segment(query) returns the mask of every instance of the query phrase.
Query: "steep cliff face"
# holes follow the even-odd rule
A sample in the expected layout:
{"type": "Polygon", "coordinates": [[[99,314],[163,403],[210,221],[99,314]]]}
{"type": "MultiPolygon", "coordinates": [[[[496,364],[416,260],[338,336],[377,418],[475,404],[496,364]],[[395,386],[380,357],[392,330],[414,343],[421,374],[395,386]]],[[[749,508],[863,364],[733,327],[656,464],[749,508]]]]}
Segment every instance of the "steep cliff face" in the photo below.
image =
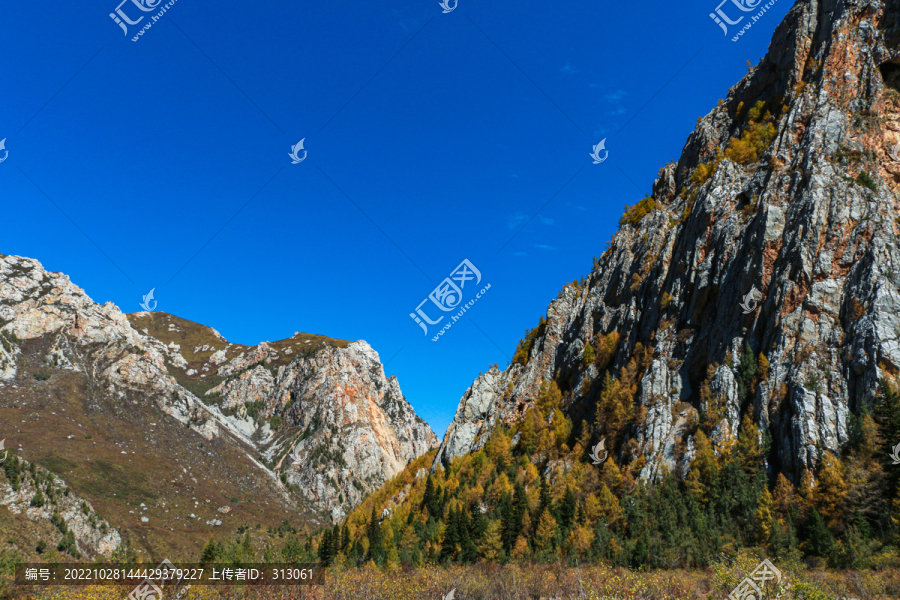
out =
{"type": "Polygon", "coordinates": [[[401,471],[411,460],[435,447],[439,441],[425,422],[418,417],[401,393],[396,377],[386,378],[377,354],[366,342],[355,342],[344,348],[327,347],[309,356],[301,357],[279,370],[271,381],[265,404],[267,414],[278,415],[288,427],[284,431],[271,434],[271,443],[266,443],[265,457],[274,463],[288,484],[295,485],[315,505],[329,508],[333,520],[338,521],[367,494],[401,471]]]}
{"type": "Polygon", "coordinates": [[[352,342],[299,332],[287,339],[250,346],[229,343],[215,330],[168,314],[143,312],[128,315],[133,326],[158,340],[168,351],[167,367],[177,380],[196,393],[229,429],[257,450],[261,461],[287,486],[317,510],[338,521],[367,494],[401,471],[408,462],[438,445],[438,438],[402,395],[396,376],[386,377],[377,352],[364,341],[352,342]]]}
{"type": "MultiPolygon", "coordinates": [[[[403,397],[396,378],[386,378],[376,352],[367,344],[299,333],[288,339],[250,347],[228,342],[214,329],[163,313],[123,314],[114,304],[97,305],[64,274],[48,272],[34,259],[0,255],[0,421],[8,425],[0,434],[10,447],[21,446],[22,457],[52,469],[126,535],[139,538],[148,552],[180,556],[194,547],[170,532],[207,539],[212,528],[255,521],[277,525],[284,520],[314,522],[329,516],[339,517],[363,496],[401,470],[407,462],[437,445],[437,438],[403,397]],[[233,510],[216,510],[231,502],[233,510]]],[[[12,507],[19,501],[11,496],[1,503],[12,507]]]]}
{"type": "Polygon", "coordinates": [[[769,466],[796,479],[825,449],[836,450],[848,440],[848,416],[876,399],[879,380],[900,370],[900,258],[897,211],[900,199],[900,2],[798,1],[775,32],[770,52],[696,127],[677,162],[661,168],[651,196],[626,211],[620,229],[585,280],[566,286],[548,310],[545,322],[522,341],[516,362],[503,372],[493,369],[481,376],[465,394],[437,454],[436,464],[483,446],[498,423],[514,424],[538,397],[542,380],[555,380],[563,393],[563,406],[577,427],[583,418],[596,440],[609,429],[600,405],[605,371],[622,381],[632,360],[635,378],[630,421],[612,450],[621,463],[639,462],[641,476],[653,479],[663,468],[685,470],[693,454],[692,422],[713,419],[712,440],[720,447],[736,437],[743,415],[751,414],[762,434],[772,438],[769,466]]]}
{"type": "Polygon", "coordinates": [[[401,471],[409,461],[435,447],[439,441],[426,423],[417,416],[402,394],[396,377],[386,378],[377,353],[364,341],[349,343],[314,343],[298,333],[292,340],[266,344],[240,352],[216,371],[227,378],[204,394],[205,401],[221,405],[227,420],[260,449],[263,460],[312,504],[338,521],[367,494],[401,471]]]}

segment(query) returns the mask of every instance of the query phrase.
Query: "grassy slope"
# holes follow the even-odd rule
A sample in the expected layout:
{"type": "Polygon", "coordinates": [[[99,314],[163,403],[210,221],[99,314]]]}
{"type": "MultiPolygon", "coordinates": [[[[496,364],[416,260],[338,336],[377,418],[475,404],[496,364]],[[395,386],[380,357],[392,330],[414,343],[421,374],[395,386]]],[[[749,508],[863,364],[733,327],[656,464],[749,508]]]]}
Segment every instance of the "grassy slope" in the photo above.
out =
{"type": "MultiPolygon", "coordinates": [[[[246,457],[239,443],[220,438],[209,441],[159,410],[154,403],[135,397],[119,401],[103,397],[84,374],[48,367],[39,358],[46,354],[46,340],[33,340],[22,344],[24,355],[15,381],[0,385],[0,419],[7,448],[21,448],[21,457],[45,466],[61,476],[74,491],[91,502],[99,514],[122,532],[139,554],[156,558],[185,559],[198,556],[203,545],[212,535],[227,535],[242,525],[262,524],[260,531],[251,530],[255,540],[262,544],[266,528],[287,520],[298,527],[317,522],[312,512],[283,499],[278,485],[246,457]],[[51,375],[45,382],[33,378],[38,371],[51,375]],[[221,527],[204,524],[211,518],[223,521],[221,527]],[[230,514],[218,513],[217,507],[231,506],[230,514]],[[148,508],[142,512],[139,503],[144,502],[148,508]]],[[[6,510],[0,510],[0,532],[13,531],[26,533],[19,546],[29,553],[39,538],[41,526],[21,523],[6,510]]]]}

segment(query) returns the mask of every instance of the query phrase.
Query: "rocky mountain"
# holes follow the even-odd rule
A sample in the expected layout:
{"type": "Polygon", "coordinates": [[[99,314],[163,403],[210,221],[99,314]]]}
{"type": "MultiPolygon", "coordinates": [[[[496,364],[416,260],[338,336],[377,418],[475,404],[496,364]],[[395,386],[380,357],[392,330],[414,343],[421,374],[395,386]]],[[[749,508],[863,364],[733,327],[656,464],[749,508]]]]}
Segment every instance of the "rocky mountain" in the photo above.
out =
{"type": "Polygon", "coordinates": [[[900,218],[900,2],[800,0],[778,26],[768,52],[708,115],[699,119],[678,160],[661,168],[651,196],[625,209],[620,228],[585,278],[565,286],[536,327],[521,341],[512,365],[482,374],[465,393],[436,456],[435,466],[483,447],[498,424],[517,424],[542,395],[559,389],[565,413],[574,423],[573,439],[586,431],[593,444],[605,438],[612,457],[647,479],[689,469],[698,421],[707,423],[717,452],[735,441],[745,415],[759,428],[760,439],[772,440],[765,460],[770,473],[782,472],[796,482],[826,450],[837,451],[848,441],[851,416],[874,404],[880,380],[900,371],[900,218]]]}
{"type": "MultiPolygon", "coordinates": [[[[123,314],[113,303],[96,304],[65,275],[46,271],[37,260],[0,254],[0,438],[27,463],[49,471],[45,476],[31,474],[32,487],[13,493],[0,487],[0,503],[11,507],[30,502],[39,485],[62,488],[90,509],[83,515],[120,533],[136,550],[156,556],[185,557],[198,550],[218,526],[228,529],[254,524],[317,523],[329,517],[338,518],[365,494],[399,472],[407,462],[437,445],[437,438],[404,398],[395,377],[386,378],[377,353],[367,344],[299,333],[288,339],[250,347],[227,342],[216,330],[164,313],[123,314]]],[[[47,510],[0,511],[0,531],[22,516],[41,520],[47,510]]],[[[120,545],[100,536],[93,545],[77,543],[84,554],[112,552],[120,545]]]]}

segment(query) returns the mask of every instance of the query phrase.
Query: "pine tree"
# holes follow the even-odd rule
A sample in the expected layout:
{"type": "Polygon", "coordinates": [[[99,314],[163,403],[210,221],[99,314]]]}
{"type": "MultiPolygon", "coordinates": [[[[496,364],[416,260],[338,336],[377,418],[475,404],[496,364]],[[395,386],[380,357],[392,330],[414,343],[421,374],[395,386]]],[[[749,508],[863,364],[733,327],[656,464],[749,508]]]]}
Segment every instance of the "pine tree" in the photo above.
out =
{"type": "Polygon", "coordinates": [[[322,535],[318,550],[318,557],[322,564],[326,567],[330,565],[333,557],[332,540],[332,533],[330,529],[325,529],[322,535]]]}
{"type": "Polygon", "coordinates": [[[610,491],[608,487],[604,485],[601,489],[598,499],[598,518],[609,524],[614,523],[623,515],[623,511],[619,502],[615,495],[610,491]]]}
{"type": "Polygon", "coordinates": [[[460,538],[458,528],[458,523],[456,510],[451,506],[447,519],[446,528],[439,558],[441,562],[448,560],[452,560],[457,551],[460,538]]]}
{"type": "Polygon", "coordinates": [[[384,564],[385,556],[384,540],[374,504],[373,505],[371,515],[368,526],[367,535],[369,542],[368,559],[373,560],[376,564],[380,565],[384,564]]]}
{"type": "Polygon", "coordinates": [[[530,552],[527,540],[520,533],[517,537],[511,554],[512,558],[519,560],[527,558],[530,552]]]}
{"type": "Polygon", "coordinates": [[[552,505],[552,501],[547,480],[542,475],[541,480],[539,496],[539,504],[536,515],[540,515],[545,509],[549,509],[552,505]]]}
{"type": "Polygon", "coordinates": [[[575,553],[579,557],[584,557],[591,546],[594,538],[594,532],[586,525],[579,525],[572,530],[568,537],[567,544],[575,553]]]}
{"type": "Polygon", "coordinates": [[[797,495],[791,482],[785,477],[783,473],[779,473],[777,479],[773,497],[774,504],[774,508],[779,519],[783,521],[787,520],[791,507],[797,504],[797,495]]]}
{"type": "Polygon", "coordinates": [[[436,497],[434,486],[431,473],[428,474],[426,481],[426,485],[422,503],[422,507],[428,510],[430,516],[437,518],[435,503],[436,497]]]}
{"type": "Polygon", "coordinates": [[[350,536],[349,529],[345,522],[342,527],[341,546],[341,551],[346,551],[350,544],[350,536]]]}
{"type": "Polygon", "coordinates": [[[742,400],[746,400],[753,391],[754,385],[754,380],[758,368],[756,359],[749,344],[745,342],[744,350],[741,355],[738,370],[739,375],[738,377],[739,393],[742,400]]]}
{"type": "Polygon", "coordinates": [[[499,561],[502,556],[503,550],[503,538],[502,525],[499,520],[491,520],[488,524],[478,549],[478,554],[488,562],[494,562],[499,561]]]}
{"type": "Polygon", "coordinates": [[[571,489],[567,486],[565,494],[559,506],[558,513],[560,525],[563,530],[568,530],[572,523],[575,515],[576,503],[576,499],[571,489]]]}
{"type": "Polygon", "coordinates": [[[220,555],[220,549],[212,537],[204,547],[201,554],[200,564],[203,565],[215,562],[220,555]]]}
{"type": "Polygon", "coordinates": [[[557,522],[550,513],[549,509],[545,509],[541,512],[535,532],[534,539],[535,547],[542,552],[547,552],[553,549],[558,532],[557,522]]]}
{"type": "Polygon", "coordinates": [[[460,551],[459,560],[464,563],[469,563],[473,562],[477,559],[478,553],[477,546],[474,539],[474,520],[469,517],[464,509],[459,510],[458,528],[460,540],[460,551]]]}
{"type": "Polygon", "coordinates": [[[742,469],[748,476],[752,476],[762,465],[762,454],[759,442],[759,432],[748,411],[743,417],[738,437],[738,455],[740,459],[742,469]]]}
{"type": "Polygon", "coordinates": [[[595,352],[593,347],[589,341],[584,347],[582,361],[583,366],[586,367],[590,365],[594,362],[595,358],[595,352]]]}
{"type": "Polygon", "coordinates": [[[817,510],[813,508],[807,518],[804,525],[804,537],[808,540],[808,544],[807,548],[809,552],[815,555],[826,558],[830,556],[834,546],[834,539],[832,534],[822,517],[817,510]]]}
{"type": "Polygon", "coordinates": [[[536,428],[534,411],[530,410],[526,415],[523,421],[522,426],[520,439],[516,449],[528,456],[532,455],[537,449],[537,428],[536,428]]]}
{"type": "Polygon", "coordinates": [[[762,493],[759,498],[755,515],[757,540],[763,545],[769,544],[772,533],[772,525],[774,518],[774,501],[772,496],[767,487],[764,487],[762,493]]]}
{"type": "Polygon", "coordinates": [[[835,528],[842,521],[844,514],[842,501],[846,491],[846,483],[844,479],[844,470],[841,460],[830,452],[826,452],[823,458],[823,464],[818,474],[818,481],[814,491],[813,501],[819,514],[824,518],[829,527],[835,528]]]}

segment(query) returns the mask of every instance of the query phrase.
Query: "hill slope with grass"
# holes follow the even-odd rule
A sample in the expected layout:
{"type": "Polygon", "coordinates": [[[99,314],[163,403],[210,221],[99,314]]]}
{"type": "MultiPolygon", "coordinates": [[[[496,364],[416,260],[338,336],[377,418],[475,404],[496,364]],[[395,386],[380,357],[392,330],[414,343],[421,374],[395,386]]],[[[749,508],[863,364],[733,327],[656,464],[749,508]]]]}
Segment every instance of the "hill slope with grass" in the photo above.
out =
{"type": "Polygon", "coordinates": [[[74,530],[76,548],[85,556],[116,553],[172,560],[196,558],[210,537],[250,529],[251,543],[264,546],[270,536],[326,523],[402,470],[408,461],[438,445],[436,437],[403,397],[396,378],[386,378],[376,353],[368,344],[299,333],[289,339],[250,347],[229,343],[211,328],[161,313],[123,314],[114,304],[97,305],[64,274],[48,272],[34,259],[0,255],[0,434],[13,455],[0,478],[0,531],[21,531],[15,547],[25,558],[37,558],[39,542],[56,547],[48,532],[61,528],[47,522],[47,510],[30,505],[37,488],[57,499],[61,488],[75,501],[84,501],[99,528],[101,521],[121,539],[88,542],[88,531],[74,530]],[[12,489],[17,472],[26,472],[30,488],[12,489]]]}

